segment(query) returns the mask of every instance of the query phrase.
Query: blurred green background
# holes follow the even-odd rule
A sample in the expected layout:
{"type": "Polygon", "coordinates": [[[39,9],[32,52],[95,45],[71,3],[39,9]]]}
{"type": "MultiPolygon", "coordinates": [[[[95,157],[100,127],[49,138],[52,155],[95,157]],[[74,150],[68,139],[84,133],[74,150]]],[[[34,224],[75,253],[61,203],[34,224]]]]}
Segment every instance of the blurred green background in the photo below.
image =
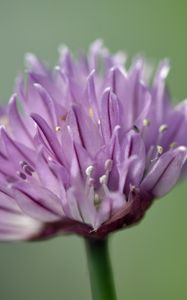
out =
{"type": "MultiPolygon", "coordinates": [[[[6,102],[11,94],[16,74],[23,69],[23,58],[26,51],[34,52],[52,65],[57,61],[57,48],[62,42],[67,44],[75,51],[81,48],[86,49],[90,42],[99,37],[103,38],[107,46],[113,51],[121,49],[127,51],[131,56],[138,52],[145,54],[149,58],[157,62],[160,58],[169,57],[172,63],[172,69],[168,80],[173,99],[178,102],[187,96],[187,1],[157,0],[158,1],[143,0],[119,1],[103,0],[87,1],[83,0],[71,1],[24,0],[6,1],[0,0],[0,96],[1,102],[6,102]]],[[[183,181],[169,195],[153,205],[140,225],[125,231],[118,232],[111,237],[111,254],[119,300],[158,300],[183,300],[187,299],[187,237],[186,233],[187,221],[187,184],[183,181]]],[[[45,242],[31,243],[0,244],[0,300],[50,300],[54,299],[73,300],[90,300],[89,280],[87,270],[83,240],[73,236],[56,238],[45,242]]]]}

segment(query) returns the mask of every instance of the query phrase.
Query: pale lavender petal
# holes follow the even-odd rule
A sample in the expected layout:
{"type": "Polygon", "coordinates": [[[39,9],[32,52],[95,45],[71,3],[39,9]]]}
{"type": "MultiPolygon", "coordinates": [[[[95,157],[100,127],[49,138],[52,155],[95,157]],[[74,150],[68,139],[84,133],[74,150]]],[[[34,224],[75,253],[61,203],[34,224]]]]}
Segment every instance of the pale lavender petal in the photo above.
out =
{"type": "Polygon", "coordinates": [[[142,189],[149,192],[155,196],[162,196],[168,192],[176,183],[180,175],[181,171],[182,168],[186,160],[187,156],[187,150],[186,148],[181,146],[175,150],[171,150],[162,155],[154,165],[145,177],[141,185],[142,189]]]}
{"type": "Polygon", "coordinates": [[[19,112],[18,112],[16,100],[16,94],[14,94],[11,99],[9,105],[9,115],[10,125],[12,129],[13,137],[14,135],[15,139],[19,140],[20,143],[23,143],[27,146],[33,148],[33,138],[31,134],[28,130],[24,123],[22,118],[19,112]]]}
{"type": "Polygon", "coordinates": [[[26,183],[15,184],[15,195],[16,201],[24,213],[40,221],[45,222],[51,222],[56,221],[62,219],[64,214],[63,211],[60,199],[48,189],[41,186],[32,184],[33,185],[26,183]]]}
{"type": "Polygon", "coordinates": [[[72,111],[69,116],[68,123],[72,131],[74,139],[81,145],[92,155],[94,155],[99,147],[100,147],[102,143],[102,139],[100,134],[99,133],[98,129],[98,125],[94,123],[90,117],[79,106],[73,106],[72,111]],[[94,143],[92,142],[94,139],[94,143]],[[92,137],[91,139],[89,138],[92,137]]]}
{"type": "Polygon", "coordinates": [[[13,193],[9,190],[1,186],[0,187],[0,239],[3,240],[9,241],[14,240],[28,240],[32,238],[40,233],[43,227],[43,224],[34,219],[31,218],[23,213],[16,203],[13,193]]]}
{"type": "Polygon", "coordinates": [[[54,133],[51,128],[50,128],[45,120],[37,114],[33,114],[31,115],[33,119],[37,124],[41,130],[46,139],[46,140],[50,147],[53,152],[54,150],[54,153],[56,157],[59,161],[63,163],[62,153],[61,153],[60,149],[60,145],[54,133]]]}
{"type": "Polygon", "coordinates": [[[118,100],[115,94],[112,93],[110,89],[106,89],[101,100],[101,124],[102,132],[105,142],[107,142],[111,137],[115,126],[119,125],[119,109],[118,100]]]}

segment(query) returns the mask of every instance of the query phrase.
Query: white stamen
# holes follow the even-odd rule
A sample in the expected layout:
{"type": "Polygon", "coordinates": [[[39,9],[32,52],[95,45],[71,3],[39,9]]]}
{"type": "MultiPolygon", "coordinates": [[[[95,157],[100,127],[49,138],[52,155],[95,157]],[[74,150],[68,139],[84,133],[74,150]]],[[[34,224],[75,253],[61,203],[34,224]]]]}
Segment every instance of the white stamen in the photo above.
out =
{"type": "Polygon", "coordinates": [[[148,127],[150,124],[150,120],[148,119],[144,119],[143,121],[143,125],[144,127],[148,127]]]}
{"type": "Polygon", "coordinates": [[[168,129],[168,125],[166,124],[162,124],[159,128],[159,132],[162,133],[168,129]]]}
{"type": "Polygon", "coordinates": [[[91,176],[94,169],[95,168],[91,165],[87,167],[85,171],[86,175],[90,177],[91,176]]]}
{"type": "Polygon", "coordinates": [[[100,177],[99,180],[100,184],[106,184],[107,183],[107,179],[108,179],[106,175],[104,175],[100,177]]]}
{"type": "Polygon", "coordinates": [[[105,170],[109,172],[112,170],[113,161],[111,159],[107,159],[105,162],[105,170]]]}
{"type": "Polygon", "coordinates": [[[61,131],[61,127],[60,126],[56,126],[55,129],[56,133],[57,132],[61,131]]]}
{"type": "Polygon", "coordinates": [[[163,152],[163,147],[159,145],[156,146],[158,154],[160,154],[160,156],[163,152]]]}
{"type": "Polygon", "coordinates": [[[161,78],[164,79],[166,78],[169,72],[170,67],[169,63],[170,62],[166,60],[165,63],[165,65],[162,69],[160,73],[161,78]]]}

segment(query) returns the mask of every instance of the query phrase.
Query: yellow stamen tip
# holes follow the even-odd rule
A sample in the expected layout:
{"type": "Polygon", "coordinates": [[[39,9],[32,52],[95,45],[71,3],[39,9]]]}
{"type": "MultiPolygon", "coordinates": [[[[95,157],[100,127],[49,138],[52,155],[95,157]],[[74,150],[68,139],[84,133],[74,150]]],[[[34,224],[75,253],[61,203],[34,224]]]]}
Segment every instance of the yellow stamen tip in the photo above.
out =
{"type": "Polygon", "coordinates": [[[9,125],[9,121],[7,116],[1,116],[0,119],[0,125],[4,126],[6,129],[9,125]]]}
{"type": "Polygon", "coordinates": [[[143,122],[143,126],[146,127],[150,125],[150,120],[146,119],[144,119],[143,122]]]}
{"type": "Polygon", "coordinates": [[[94,205],[97,210],[99,208],[101,203],[101,199],[97,193],[95,193],[94,198],[94,205]]]}
{"type": "Polygon", "coordinates": [[[161,133],[167,130],[168,129],[168,125],[166,124],[162,124],[159,128],[159,132],[161,133]]]}
{"type": "Polygon", "coordinates": [[[170,149],[172,149],[176,147],[177,147],[177,143],[176,142],[172,142],[169,146],[170,149]]]}
{"type": "Polygon", "coordinates": [[[90,107],[88,111],[88,113],[91,119],[95,118],[94,117],[94,112],[92,107],[90,107]]]}

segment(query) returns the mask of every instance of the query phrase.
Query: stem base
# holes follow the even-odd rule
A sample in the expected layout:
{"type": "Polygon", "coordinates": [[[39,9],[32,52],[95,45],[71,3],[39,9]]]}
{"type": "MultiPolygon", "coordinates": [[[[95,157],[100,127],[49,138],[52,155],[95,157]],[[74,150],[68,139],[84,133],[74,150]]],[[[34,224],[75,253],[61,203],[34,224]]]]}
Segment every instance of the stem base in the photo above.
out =
{"type": "Polygon", "coordinates": [[[113,282],[113,278],[112,273],[109,256],[108,249],[108,241],[106,240],[96,240],[86,239],[86,245],[88,264],[90,276],[91,287],[92,295],[92,299],[95,300],[117,300],[113,282]]]}

